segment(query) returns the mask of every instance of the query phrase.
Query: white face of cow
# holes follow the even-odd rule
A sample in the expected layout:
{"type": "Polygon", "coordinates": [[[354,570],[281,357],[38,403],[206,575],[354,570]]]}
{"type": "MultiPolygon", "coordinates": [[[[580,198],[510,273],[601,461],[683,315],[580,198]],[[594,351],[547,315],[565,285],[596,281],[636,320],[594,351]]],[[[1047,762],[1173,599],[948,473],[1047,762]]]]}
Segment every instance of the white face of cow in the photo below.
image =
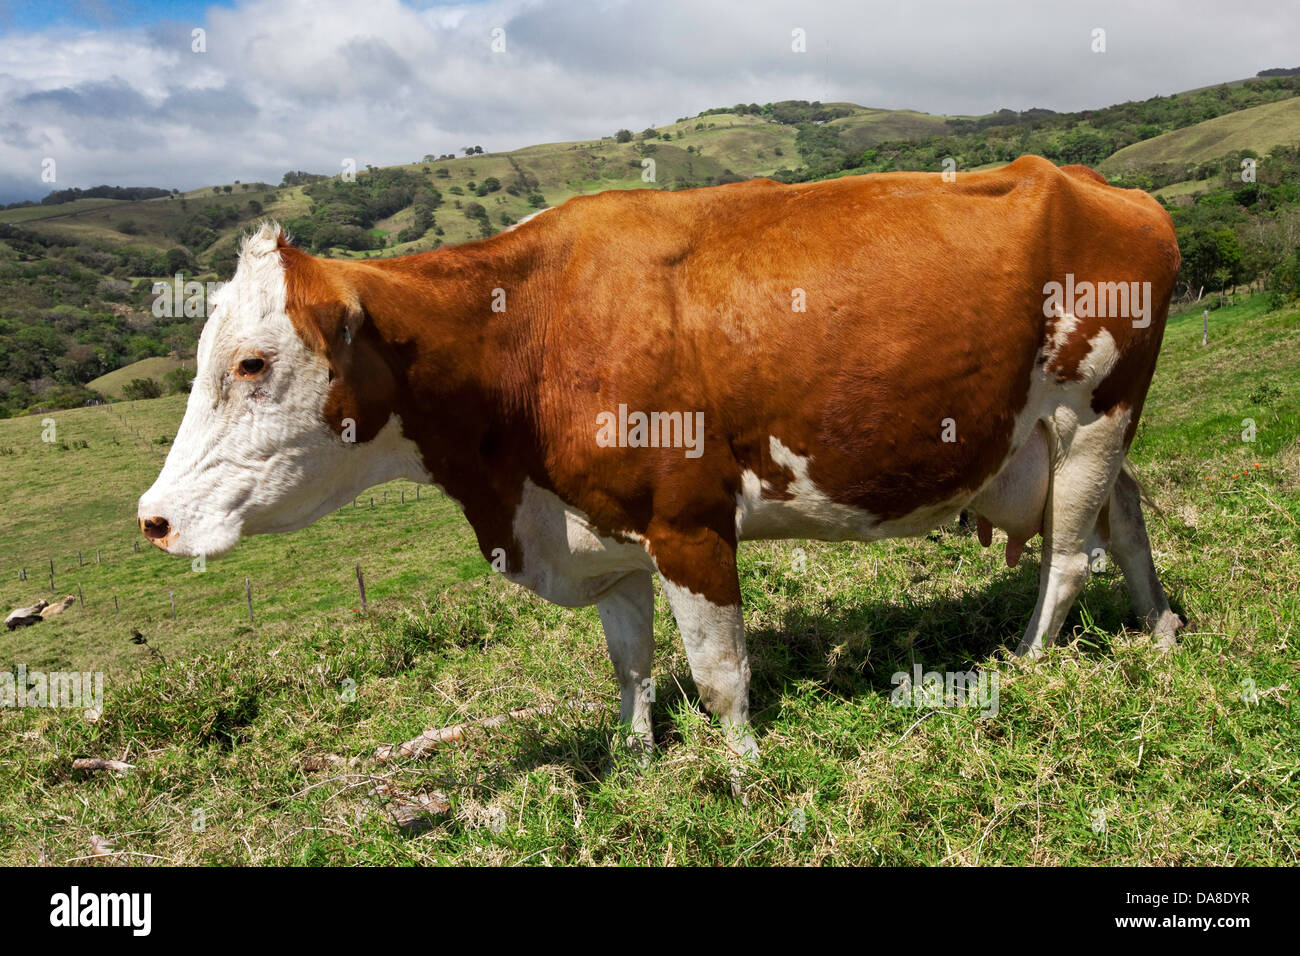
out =
{"type": "Polygon", "coordinates": [[[346,442],[322,417],[332,378],[327,359],[307,349],[287,314],[284,270],[273,231],[266,228],[246,241],[235,276],[219,293],[199,341],[196,374],[183,420],[159,477],[138,503],[141,530],[156,545],[172,554],[217,556],[231,550],[242,535],[296,530],[347,502],[371,484],[411,472],[411,444],[400,438],[400,424],[394,417],[370,443],[346,442]]]}

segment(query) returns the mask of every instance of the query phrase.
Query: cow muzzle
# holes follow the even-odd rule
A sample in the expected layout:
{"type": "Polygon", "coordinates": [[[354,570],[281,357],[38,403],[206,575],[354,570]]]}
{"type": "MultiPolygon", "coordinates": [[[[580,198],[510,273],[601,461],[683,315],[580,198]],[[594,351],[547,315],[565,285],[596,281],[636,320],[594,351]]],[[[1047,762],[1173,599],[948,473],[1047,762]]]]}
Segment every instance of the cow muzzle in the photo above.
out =
{"type": "Polygon", "coordinates": [[[157,516],[145,517],[141,515],[138,519],[141,530],[145,537],[162,550],[166,551],[175,540],[176,536],[176,531],[165,517],[157,516]]]}

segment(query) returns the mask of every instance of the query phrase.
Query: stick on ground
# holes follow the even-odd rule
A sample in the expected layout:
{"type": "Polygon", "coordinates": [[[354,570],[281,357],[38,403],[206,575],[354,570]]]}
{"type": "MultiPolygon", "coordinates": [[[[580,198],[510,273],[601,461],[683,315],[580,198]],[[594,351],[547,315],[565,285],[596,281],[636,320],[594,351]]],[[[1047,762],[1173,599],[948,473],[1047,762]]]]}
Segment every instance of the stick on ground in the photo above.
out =
{"type": "Polygon", "coordinates": [[[129,764],[119,760],[103,758],[74,758],[72,766],[72,770],[87,771],[123,771],[134,769],[134,765],[129,764]]]}
{"type": "Polygon", "coordinates": [[[418,756],[441,744],[459,741],[473,731],[493,729],[514,721],[546,715],[562,709],[581,711],[592,711],[603,710],[606,705],[601,703],[569,701],[561,704],[522,708],[477,720],[442,728],[431,728],[415,738],[396,745],[382,745],[375,751],[374,758],[383,762],[396,757],[418,756]]]}

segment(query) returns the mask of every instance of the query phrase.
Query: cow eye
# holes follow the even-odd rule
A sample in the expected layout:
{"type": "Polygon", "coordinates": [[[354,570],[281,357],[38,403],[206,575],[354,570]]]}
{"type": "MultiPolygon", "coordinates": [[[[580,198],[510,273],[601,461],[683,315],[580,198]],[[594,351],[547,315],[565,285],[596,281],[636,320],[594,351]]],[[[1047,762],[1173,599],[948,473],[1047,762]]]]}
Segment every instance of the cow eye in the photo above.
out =
{"type": "Polygon", "coordinates": [[[251,377],[260,373],[265,368],[265,361],[260,358],[249,358],[241,361],[239,367],[242,375],[251,377]]]}

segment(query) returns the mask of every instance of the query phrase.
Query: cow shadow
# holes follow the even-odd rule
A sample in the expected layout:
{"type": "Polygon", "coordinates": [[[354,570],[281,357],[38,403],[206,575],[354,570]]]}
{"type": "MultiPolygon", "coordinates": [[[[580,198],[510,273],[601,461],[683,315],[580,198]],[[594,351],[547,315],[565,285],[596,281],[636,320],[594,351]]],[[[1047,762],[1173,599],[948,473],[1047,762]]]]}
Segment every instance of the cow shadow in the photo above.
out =
{"type": "MultiPolygon", "coordinates": [[[[903,592],[888,600],[837,597],[796,601],[772,624],[747,630],[751,675],[751,722],[759,735],[776,720],[791,688],[812,686],[838,698],[852,700],[874,695],[888,697],[897,685],[892,676],[920,664],[925,671],[975,671],[992,659],[1010,659],[1036,603],[1040,565],[1033,554],[979,590],[921,598],[903,592]]],[[[524,735],[512,757],[484,773],[483,785],[503,785],[510,775],[550,763],[570,767],[582,787],[597,788],[610,768],[610,743],[618,736],[617,703],[612,700],[607,713],[588,713],[558,725],[533,728],[524,735]]],[[[1065,621],[1058,644],[1078,641],[1083,654],[1110,654],[1109,634],[1142,629],[1132,612],[1121,574],[1113,570],[1091,578],[1065,621]]],[[[689,669],[672,669],[657,680],[652,726],[658,749],[680,744],[683,734],[677,718],[683,708],[706,715],[689,669]]],[[[1173,609],[1182,614],[1181,602],[1169,587],[1173,609]]],[[[679,640],[674,626],[671,639],[679,640]]]]}
{"type": "MultiPolygon", "coordinates": [[[[918,599],[905,593],[888,600],[825,599],[796,602],[773,625],[747,630],[751,675],[750,698],[752,724],[758,732],[775,719],[791,689],[812,685],[843,699],[890,695],[897,685],[894,675],[920,664],[925,671],[977,671],[992,659],[1011,659],[1037,602],[1040,565],[1032,554],[980,590],[918,599]]],[[[1144,630],[1131,609],[1128,592],[1117,569],[1090,578],[1063,625],[1056,645],[1073,644],[1084,654],[1111,654],[1111,634],[1144,630]]],[[[656,740],[664,741],[676,735],[668,714],[681,700],[700,708],[698,691],[688,672],[671,674],[656,706],[656,740]]],[[[1181,601],[1170,592],[1172,608],[1182,615],[1181,601]]]]}

